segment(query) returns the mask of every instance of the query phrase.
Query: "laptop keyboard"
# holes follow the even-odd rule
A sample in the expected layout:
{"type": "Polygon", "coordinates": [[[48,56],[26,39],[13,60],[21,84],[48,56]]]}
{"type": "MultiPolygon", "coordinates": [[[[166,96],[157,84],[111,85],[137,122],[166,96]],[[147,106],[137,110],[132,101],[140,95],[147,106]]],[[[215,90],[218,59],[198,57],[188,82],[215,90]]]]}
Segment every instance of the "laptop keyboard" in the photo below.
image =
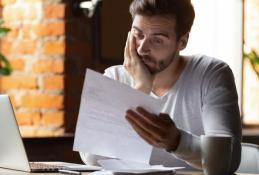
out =
{"type": "Polygon", "coordinates": [[[56,172],[60,169],[64,168],[64,166],[56,165],[47,164],[43,163],[35,162],[29,162],[30,167],[33,173],[34,172],[44,172],[48,171],[49,172],[56,172]]]}

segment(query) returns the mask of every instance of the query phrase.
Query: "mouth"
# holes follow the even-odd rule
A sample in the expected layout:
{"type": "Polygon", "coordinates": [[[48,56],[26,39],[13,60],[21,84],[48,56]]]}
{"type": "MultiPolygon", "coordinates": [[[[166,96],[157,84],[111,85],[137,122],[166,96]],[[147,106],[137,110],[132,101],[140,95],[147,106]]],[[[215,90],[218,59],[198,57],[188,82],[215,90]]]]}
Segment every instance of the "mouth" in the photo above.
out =
{"type": "Polygon", "coordinates": [[[144,56],[142,57],[141,58],[142,62],[147,65],[150,65],[154,63],[152,59],[150,57],[144,56]]]}
{"type": "Polygon", "coordinates": [[[143,64],[144,64],[151,74],[152,74],[156,72],[154,67],[155,65],[154,61],[149,57],[141,57],[141,60],[143,64]]]}

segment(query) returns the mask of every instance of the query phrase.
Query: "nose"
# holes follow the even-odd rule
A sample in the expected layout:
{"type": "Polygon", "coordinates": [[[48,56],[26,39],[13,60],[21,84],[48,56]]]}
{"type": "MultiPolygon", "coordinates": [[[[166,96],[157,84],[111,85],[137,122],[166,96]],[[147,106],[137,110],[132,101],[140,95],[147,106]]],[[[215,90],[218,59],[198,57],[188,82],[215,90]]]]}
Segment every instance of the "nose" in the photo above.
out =
{"type": "Polygon", "coordinates": [[[144,39],[138,42],[140,43],[137,45],[137,51],[139,55],[148,55],[150,52],[150,47],[149,43],[147,39],[144,39]]]}

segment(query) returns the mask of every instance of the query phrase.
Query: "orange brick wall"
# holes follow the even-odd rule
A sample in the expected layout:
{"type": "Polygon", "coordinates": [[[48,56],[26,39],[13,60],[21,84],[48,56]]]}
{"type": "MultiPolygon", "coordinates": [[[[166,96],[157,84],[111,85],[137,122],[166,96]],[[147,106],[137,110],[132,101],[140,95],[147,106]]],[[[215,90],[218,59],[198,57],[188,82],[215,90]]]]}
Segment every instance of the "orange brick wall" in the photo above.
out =
{"type": "Polygon", "coordinates": [[[5,26],[11,28],[11,32],[0,41],[0,47],[1,51],[9,59],[14,71],[11,76],[0,76],[0,93],[7,93],[11,96],[15,109],[17,120],[23,136],[52,136],[74,131],[80,102],[80,98],[84,74],[86,67],[91,67],[92,63],[90,58],[91,56],[90,49],[89,20],[84,17],[74,17],[70,9],[70,3],[74,0],[68,0],[64,1],[58,0],[1,0],[2,12],[2,17],[5,22],[5,26]]]}

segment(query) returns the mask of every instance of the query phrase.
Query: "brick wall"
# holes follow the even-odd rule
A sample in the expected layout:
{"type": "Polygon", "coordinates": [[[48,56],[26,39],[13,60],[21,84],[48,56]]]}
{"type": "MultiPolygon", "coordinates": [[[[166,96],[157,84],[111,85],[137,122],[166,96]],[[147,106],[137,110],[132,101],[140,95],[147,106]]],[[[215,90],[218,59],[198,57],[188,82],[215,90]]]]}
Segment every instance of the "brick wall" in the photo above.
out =
{"type": "MultiPolygon", "coordinates": [[[[244,89],[243,94],[244,99],[243,103],[244,115],[244,120],[245,124],[259,124],[259,102],[258,104],[259,98],[259,78],[255,73],[252,68],[250,63],[246,60],[244,62],[244,80],[243,85],[244,89]]],[[[245,0],[245,29],[245,36],[244,36],[246,46],[255,49],[259,55],[259,1],[257,0],[245,0]]]]}
{"type": "Polygon", "coordinates": [[[90,39],[89,20],[84,17],[74,17],[70,9],[70,4],[73,0],[11,0],[1,0],[2,11],[2,17],[5,22],[5,26],[11,28],[11,32],[1,40],[0,45],[1,52],[9,59],[14,70],[11,76],[0,76],[0,93],[7,93],[11,96],[12,102],[15,108],[16,117],[23,136],[50,136],[63,134],[65,132],[74,132],[79,105],[83,79],[86,67],[91,67],[92,63],[90,58],[91,56],[89,43],[90,39]]]}

